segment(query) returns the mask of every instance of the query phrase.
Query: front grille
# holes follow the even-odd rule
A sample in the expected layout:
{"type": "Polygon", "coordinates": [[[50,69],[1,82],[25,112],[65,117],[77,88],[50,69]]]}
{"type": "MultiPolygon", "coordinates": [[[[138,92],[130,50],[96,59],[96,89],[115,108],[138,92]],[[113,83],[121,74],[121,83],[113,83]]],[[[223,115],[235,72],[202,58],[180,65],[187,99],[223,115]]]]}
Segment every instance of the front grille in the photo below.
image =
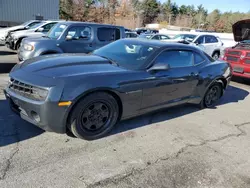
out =
{"type": "Polygon", "coordinates": [[[245,62],[246,64],[250,64],[250,59],[246,59],[245,62]]]}
{"type": "Polygon", "coordinates": [[[9,88],[16,93],[17,93],[23,96],[30,98],[30,97],[33,93],[33,86],[29,85],[19,81],[12,78],[11,77],[9,84],[9,88]]]}
{"type": "Polygon", "coordinates": [[[239,61],[239,58],[231,56],[228,56],[227,59],[228,61],[232,61],[237,62],[239,61]]]}
{"type": "Polygon", "coordinates": [[[241,55],[241,52],[239,51],[228,51],[228,54],[233,55],[241,55]]]}

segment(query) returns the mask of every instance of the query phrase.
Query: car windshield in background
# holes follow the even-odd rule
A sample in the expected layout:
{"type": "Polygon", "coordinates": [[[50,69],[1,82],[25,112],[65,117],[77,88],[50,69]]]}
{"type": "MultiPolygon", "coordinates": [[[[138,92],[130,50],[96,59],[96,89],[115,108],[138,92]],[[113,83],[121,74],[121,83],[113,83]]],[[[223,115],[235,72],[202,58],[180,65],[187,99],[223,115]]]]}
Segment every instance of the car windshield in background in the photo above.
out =
{"type": "Polygon", "coordinates": [[[106,58],[113,61],[118,64],[118,65],[127,69],[137,70],[141,68],[146,62],[149,57],[154,53],[157,48],[152,46],[146,45],[142,43],[139,41],[128,41],[120,40],[115,42],[114,42],[99,49],[94,51],[93,54],[106,58]]]}
{"type": "Polygon", "coordinates": [[[183,34],[180,34],[175,36],[174,35],[173,39],[188,39],[186,38],[191,39],[193,40],[196,36],[196,35],[183,34]]]}
{"type": "Polygon", "coordinates": [[[67,26],[63,24],[58,24],[54,26],[49,32],[47,36],[52,39],[58,39],[66,28],[67,26]]]}
{"type": "Polygon", "coordinates": [[[30,27],[27,28],[29,29],[35,29],[39,27],[45,23],[43,22],[36,24],[30,27]]]}
{"type": "Polygon", "coordinates": [[[30,24],[31,22],[32,21],[28,21],[21,24],[21,25],[25,26],[30,24]]]}
{"type": "Polygon", "coordinates": [[[138,38],[143,38],[147,39],[151,38],[152,35],[150,35],[142,34],[141,36],[140,34],[138,38]]]}

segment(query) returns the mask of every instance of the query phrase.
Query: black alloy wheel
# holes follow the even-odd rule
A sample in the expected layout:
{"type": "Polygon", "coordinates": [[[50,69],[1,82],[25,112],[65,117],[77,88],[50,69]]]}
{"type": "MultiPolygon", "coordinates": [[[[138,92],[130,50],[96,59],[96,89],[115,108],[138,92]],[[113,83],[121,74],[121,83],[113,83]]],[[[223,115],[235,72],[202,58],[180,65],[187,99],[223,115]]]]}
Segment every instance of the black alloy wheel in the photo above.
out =
{"type": "Polygon", "coordinates": [[[71,131],[76,137],[84,139],[89,140],[97,139],[102,137],[110,131],[116,123],[118,119],[119,113],[119,107],[117,102],[115,98],[107,93],[103,92],[97,92],[89,95],[85,97],[81,100],[76,105],[71,113],[70,119],[68,127],[71,131]]]}
{"type": "Polygon", "coordinates": [[[88,107],[87,107],[83,110],[80,118],[81,122],[80,121],[81,127],[82,129],[86,129],[85,130],[94,132],[108,124],[110,120],[110,105],[104,101],[97,101],[95,102],[91,102],[88,107]]]}
{"type": "Polygon", "coordinates": [[[218,101],[222,95],[222,88],[221,84],[217,83],[214,84],[209,88],[204,97],[204,102],[203,100],[205,107],[209,108],[214,106],[218,101]]]}

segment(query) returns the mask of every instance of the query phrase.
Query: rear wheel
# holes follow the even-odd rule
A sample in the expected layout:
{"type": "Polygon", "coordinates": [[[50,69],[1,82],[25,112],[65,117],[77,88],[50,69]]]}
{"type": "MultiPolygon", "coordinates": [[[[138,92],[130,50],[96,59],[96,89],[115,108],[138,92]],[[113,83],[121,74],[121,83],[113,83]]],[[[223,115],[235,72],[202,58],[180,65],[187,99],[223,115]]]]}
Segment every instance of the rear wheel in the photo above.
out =
{"type": "Polygon", "coordinates": [[[222,95],[223,91],[222,85],[219,83],[215,83],[211,85],[204,96],[202,102],[201,100],[200,107],[203,108],[210,108],[215,106],[218,102],[222,95]]]}
{"type": "Polygon", "coordinates": [[[69,129],[76,137],[84,139],[89,140],[97,139],[102,137],[106,134],[113,128],[116,123],[118,119],[119,113],[119,107],[117,102],[115,98],[107,93],[103,92],[96,92],[85,97],[76,105],[71,114],[69,122],[69,129]]]}
{"type": "Polygon", "coordinates": [[[215,52],[212,57],[214,60],[218,60],[220,55],[219,54],[218,52],[215,52]]]}

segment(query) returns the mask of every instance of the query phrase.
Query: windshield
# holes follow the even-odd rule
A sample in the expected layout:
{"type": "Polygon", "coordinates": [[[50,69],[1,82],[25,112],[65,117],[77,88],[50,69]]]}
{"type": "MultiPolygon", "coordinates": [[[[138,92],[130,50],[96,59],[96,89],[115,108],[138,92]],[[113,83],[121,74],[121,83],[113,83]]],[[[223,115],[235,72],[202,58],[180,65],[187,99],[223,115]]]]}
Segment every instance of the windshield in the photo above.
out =
{"type": "Polygon", "coordinates": [[[25,26],[30,24],[31,22],[32,21],[28,21],[21,24],[21,25],[25,26]]]}
{"type": "Polygon", "coordinates": [[[58,39],[64,31],[66,29],[67,25],[62,24],[58,24],[54,26],[49,32],[47,36],[52,39],[58,39]]]}
{"type": "Polygon", "coordinates": [[[141,68],[147,61],[150,56],[154,53],[157,48],[146,44],[144,44],[140,41],[132,40],[119,40],[115,42],[114,42],[99,49],[94,51],[93,54],[112,60],[120,66],[125,68],[128,69],[137,70],[141,68]]]}
{"type": "Polygon", "coordinates": [[[37,29],[35,28],[39,27],[45,23],[43,22],[39,23],[38,23],[30,27],[27,28],[29,29],[37,29]]]}
{"type": "Polygon", "coordinates": [[[153,35],[149,35],[143,34],[144,35],[139,35],[138,39],[139,38],[144,38],[148,39],[153,35]]]}
{"type": "Polygon", "coordinates": [[[196,35],[182,34],[180,34],[175,36],[174,35],[173,39],[187,39],[188,38],[193,40],[196,36],[196,35]]]}

